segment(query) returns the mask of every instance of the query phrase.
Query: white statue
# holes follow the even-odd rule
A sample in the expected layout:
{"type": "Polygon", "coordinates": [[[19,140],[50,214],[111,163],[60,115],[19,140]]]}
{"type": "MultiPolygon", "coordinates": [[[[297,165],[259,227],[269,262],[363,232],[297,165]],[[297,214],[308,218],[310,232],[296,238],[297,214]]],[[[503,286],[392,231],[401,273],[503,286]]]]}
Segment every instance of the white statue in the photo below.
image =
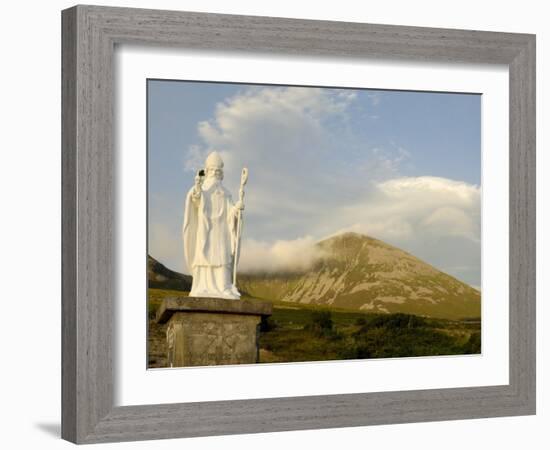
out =
{"type": "Polygon", "coordinates": [[[240,299],[240,294],[236,287],[236,267],[239,253],[244,191],[244,185],[247,179],[247,169],[243,169],[239,202],[233,204],[230,192],[222,185],[223,175],[223,160],[217,152],[212,152],[207,157],[204,170],[199,170],[195,178],[195,184],[186,197],[183,229],[184,253],[187,266],[191,272],[193,279],[190,297],[211,297],[231,299],[240,299]]]}

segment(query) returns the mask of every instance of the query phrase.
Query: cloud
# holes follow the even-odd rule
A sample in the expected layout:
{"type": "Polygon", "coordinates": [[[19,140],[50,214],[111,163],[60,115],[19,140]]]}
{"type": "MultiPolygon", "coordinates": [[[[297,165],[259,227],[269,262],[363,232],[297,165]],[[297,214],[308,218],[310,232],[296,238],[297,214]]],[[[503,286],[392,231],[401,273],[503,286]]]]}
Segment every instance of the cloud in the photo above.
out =
{"type": "Polygon", "coordinates": [[[293,271],[307,271],[322,255],[321,250],[314,245],[315,241],[313,237],[309,236],[292,240],[278,240],[272,243],[263,242],[250,239],[244,241],[242,251],[242,257],[239,263],[239,270],[250,273],[259,272],[278,272],[286,270],[293,271]]]}
{"type": "Polygon", "coordinates": [[[422,223],[427,229],[434,230],[437,232],[444,230],[445,234],[459,236],[475,240],[479,240],[479,224],[474,223],[474,221],[471,215],[469,215],[467,211],[454,207],[443,206],[437,209],[424,219],[422,223]]]}
{"type": "Polygon", "coordinates": [[[335,214],[337,222],[349,222],[348,228],[407,246],[414,242],[430,239],[434,240],[443,237],[459,237],[476,243],[480,243],[480,187],[468,183],[437,177],[401,177],[376,183],[366,197],[357,202],[345,205],[335,214]]]}
{"type": "Polygon", "coordinates": [[[369,157],[367,157],[361,167],[363,173],[367,174],[368,172],[370,180],[382,180],[397,176],[402,164],[410,159],[411,155],[408,151],[401,147],[392,146],[395,147],[390,150],[378,147],[374,147],[369,150],[369,157]]]}
{"type": "Polygon", "coordinates": [[[212,120],[203,121],[198,124],[198,133],[204,143],[203,147],[193,146],[191,154],[186,163],[186,169],[193,170],[199,168],[210,151],[217,150],[221,152],[228,170],[246,161],[249,165],[260,161],[266,164],[278,165],[282,158],[300,152],[304,162],[325,147],[325,140],[330,137],[325,129],[325,119],[344,116],[349,104],[355,100],[356,94],[348,91],[313,88],[274,88],[251,88],[218,104],[212,120]]]}

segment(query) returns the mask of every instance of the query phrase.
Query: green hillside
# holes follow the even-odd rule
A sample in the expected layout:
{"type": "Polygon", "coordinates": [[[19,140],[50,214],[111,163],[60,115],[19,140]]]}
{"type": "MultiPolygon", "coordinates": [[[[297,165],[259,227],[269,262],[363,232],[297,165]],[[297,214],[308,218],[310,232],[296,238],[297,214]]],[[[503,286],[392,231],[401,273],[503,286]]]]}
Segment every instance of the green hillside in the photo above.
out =
{"type": "Polygon", "coordinates": [[[260,363],[338,360],[353,359],[477,354],[481,352],[480,321],[455,321],[440,319],[431,319],[402,313],[392,314],[384,314],[351,312],[344,310],[333,310],[323,307],[309,305],[290,308],[275,304],[272,315],[263,326],[260,335],[260,363]]]}
{"type": "MultiPolygon", "coordinates": [[[[473,354],[481,353],[481,325],[479,320],[463,321],[425,318],[401,313],[393,314],[368,313],[317,305],[296,304],[284,302],[274,302],[272,316],[262,322],[260,329],[260,363],[315,361],[373,358],[473,354]]],[[[188,294],[187,292],[156,289],[148,289],[148,367],[166,367],[166,324],[158,324],[155,320],[156,311],[164,298],[188,294]]]]}

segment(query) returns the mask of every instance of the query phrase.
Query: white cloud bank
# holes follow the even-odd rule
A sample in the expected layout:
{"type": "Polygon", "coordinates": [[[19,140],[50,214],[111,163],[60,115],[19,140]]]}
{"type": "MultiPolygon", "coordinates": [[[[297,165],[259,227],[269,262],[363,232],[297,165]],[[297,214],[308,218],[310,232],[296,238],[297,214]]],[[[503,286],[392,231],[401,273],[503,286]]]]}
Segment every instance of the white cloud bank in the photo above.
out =
{"type": "Polygon", "coordinates": [[[351,206],[346,212],[350,220],[355,215],[362,220],[353,225],[367,232],[391,240],[410,240],[425,237],[436,238],[446,236],[456,236],[475,242],[480,242],[480,187],[466,183],[437,177],[403,177],[377,183],[373,195],[365,203],[351,206]]]}
{"type": "Polygon", "coordinates": [[[315,239],[309,235],[304,237],[292,240],[278,240],[272,243],[263,242],[252,239],[248,239],[243,242],[242,255],[239,266],[242,271],[249,272],[263,272],[304,271],[308,270],[311,266],[322,254],[320,250],[315,245],[315,239]]]}

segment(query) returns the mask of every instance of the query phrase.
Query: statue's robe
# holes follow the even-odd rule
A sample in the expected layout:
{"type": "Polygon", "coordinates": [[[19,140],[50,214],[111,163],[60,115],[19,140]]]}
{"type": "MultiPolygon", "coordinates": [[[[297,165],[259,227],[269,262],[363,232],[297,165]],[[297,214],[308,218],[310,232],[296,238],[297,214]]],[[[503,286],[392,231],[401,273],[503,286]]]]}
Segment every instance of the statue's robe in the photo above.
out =
{"type": "Polygon", "coordinates": [[[237,225],[238,209],[234,206],[229,191],[217,180],[212,182],[207,179],[201,188],[201,194],[199,199],[193,199],[193,187],[187,194],[184,214],[183,235],[185,260],[193,278],[190,296],[240,299],[240,294],[234,285],[232,279],[233,263],[237,241],[237,225]]]}

